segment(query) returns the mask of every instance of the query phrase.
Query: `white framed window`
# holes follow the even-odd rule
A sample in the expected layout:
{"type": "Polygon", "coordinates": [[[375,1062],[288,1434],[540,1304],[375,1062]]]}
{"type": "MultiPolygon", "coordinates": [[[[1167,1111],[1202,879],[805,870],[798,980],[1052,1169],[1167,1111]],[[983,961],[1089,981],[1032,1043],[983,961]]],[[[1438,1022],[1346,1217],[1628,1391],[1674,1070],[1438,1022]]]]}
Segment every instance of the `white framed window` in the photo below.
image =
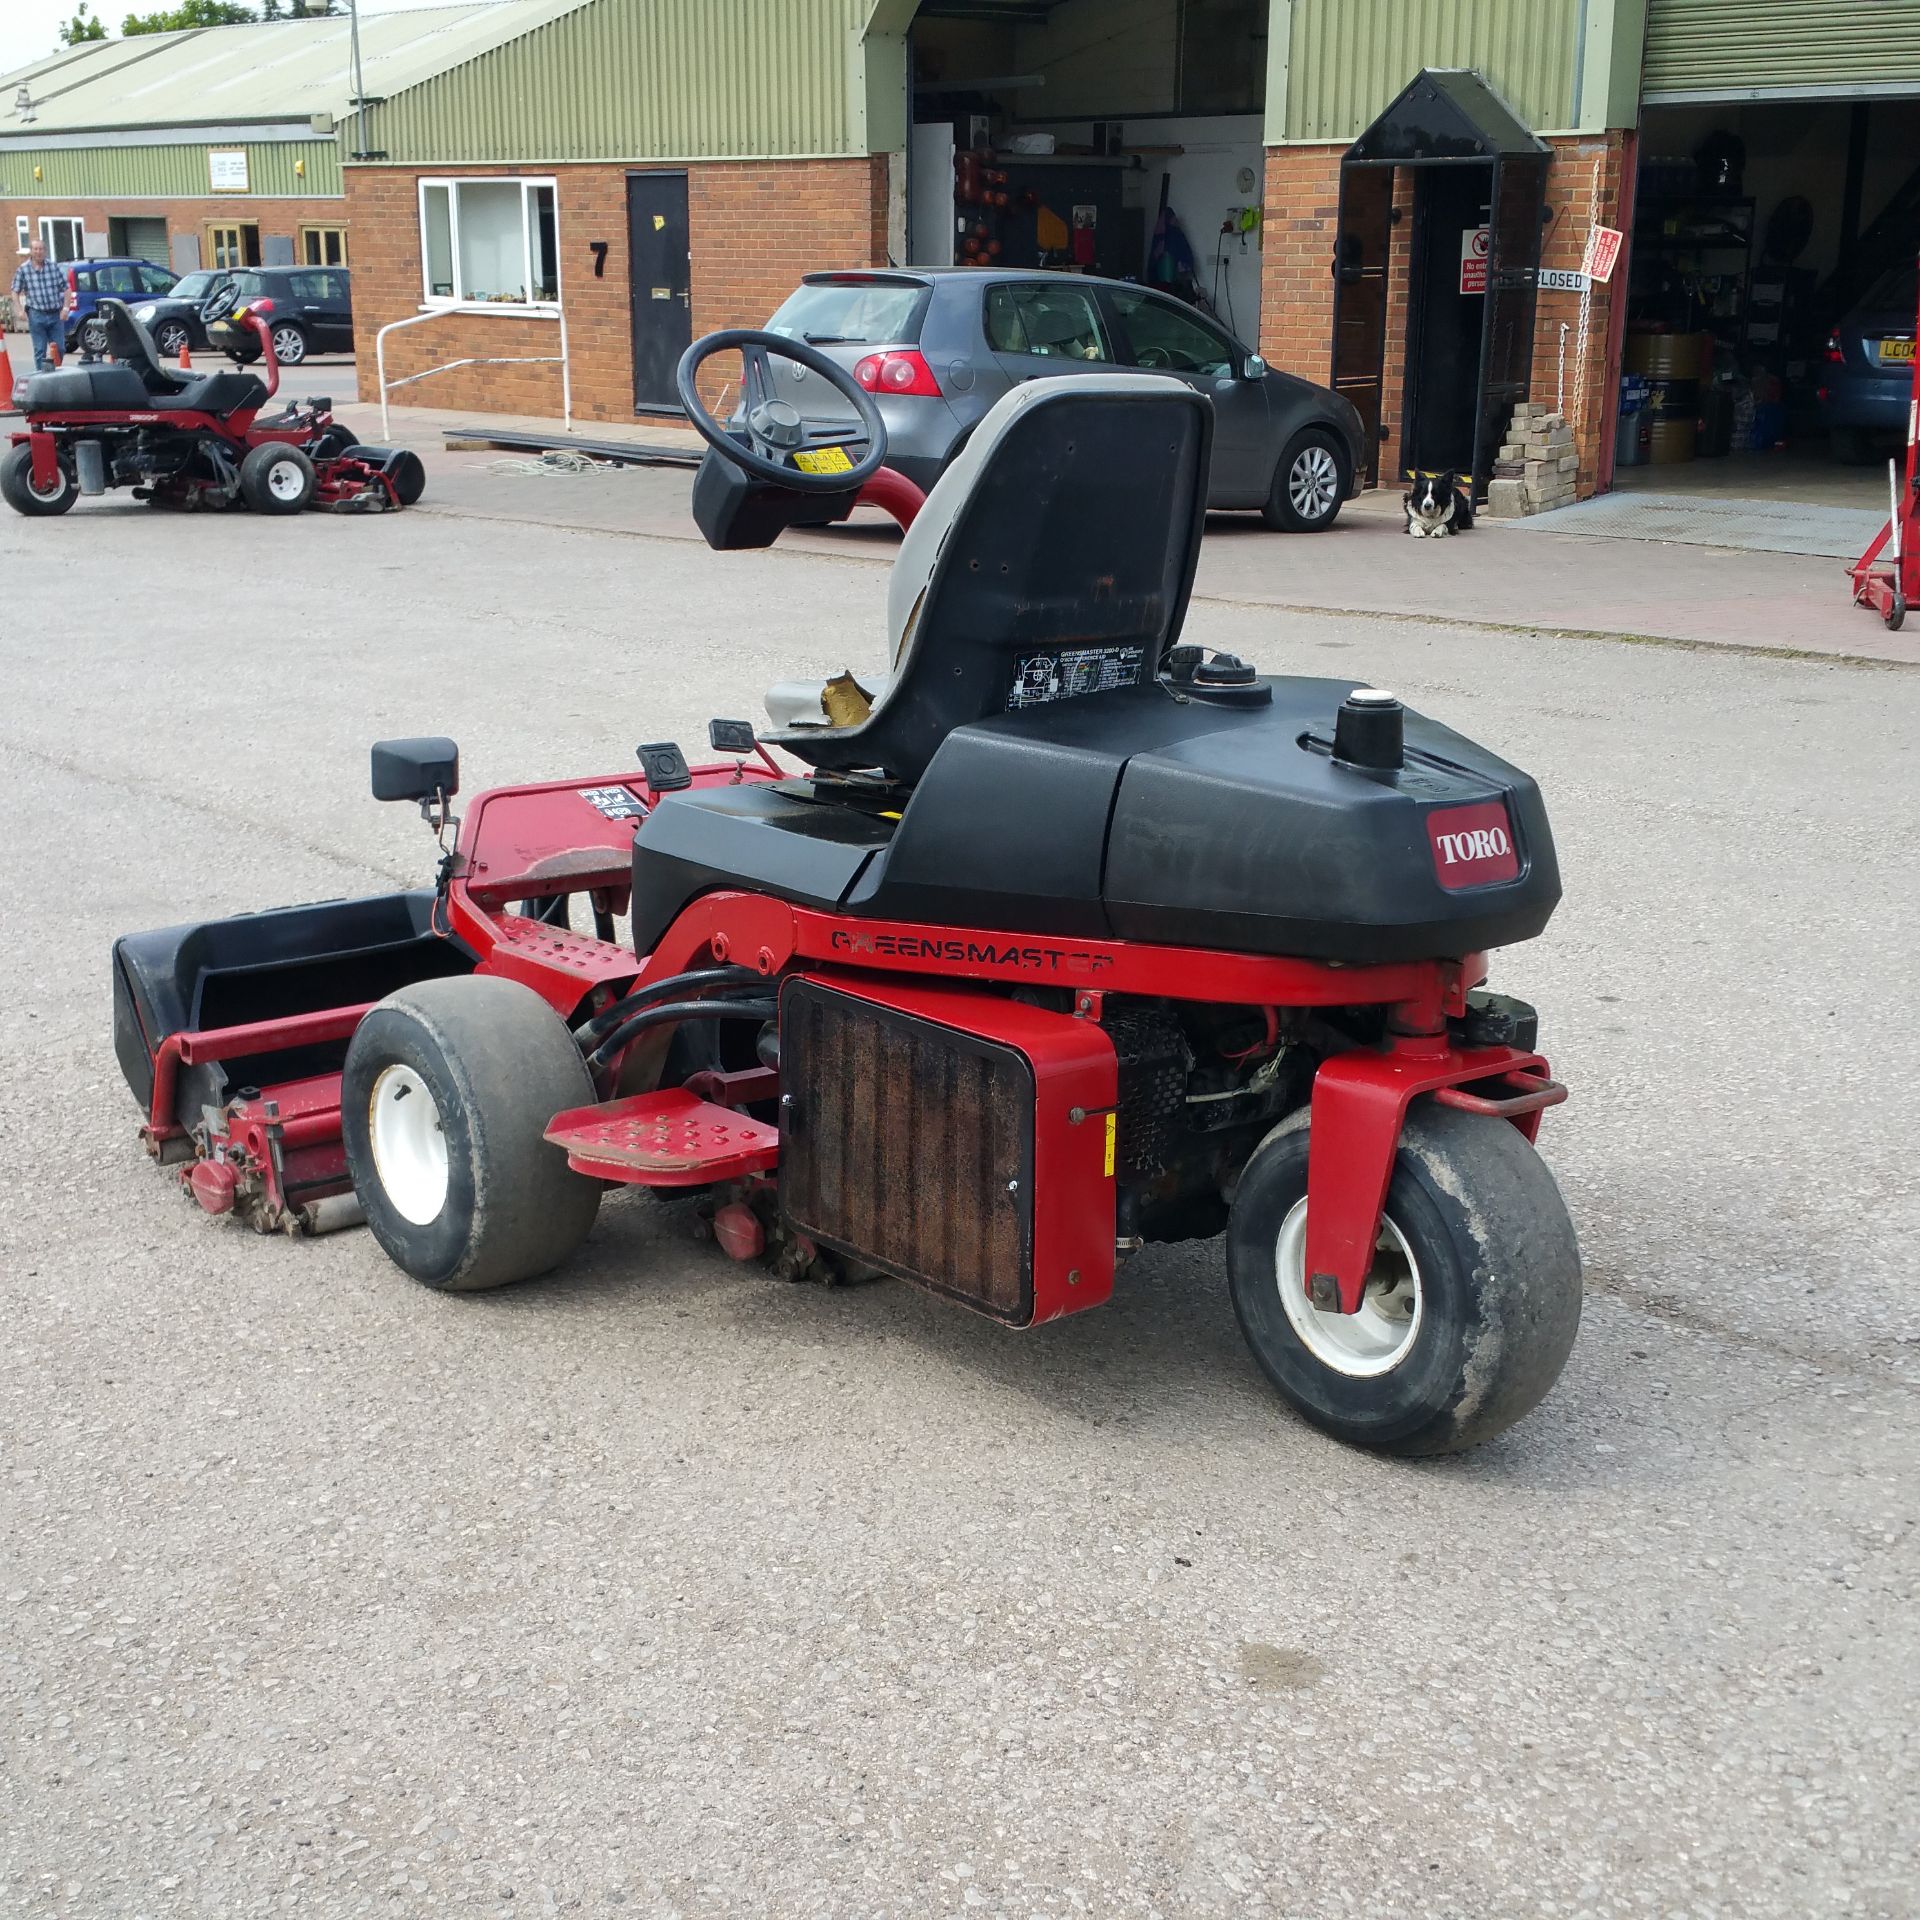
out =
{"type": "Polygon", "coordinates": [[[39,222],[40,236],[45,244],[49,260],[57,262],[77,261],[85,258],[83,224],[79,218],[59,216],[42,216],[39,222]]]}
{"type": "Polygon", "coordinates": [[[551,307],[559,298],[556,190],[552,178],[493,177],[424,179],[420,182],[420,219],[424,302],[428,305],[483,305],[551,307]]]}
{"type": "Polygon", "coordinates": [[[29,252],[32,231],[30,217],[19,214],[16,218],[16,251],[23,256],[29,252]]]}

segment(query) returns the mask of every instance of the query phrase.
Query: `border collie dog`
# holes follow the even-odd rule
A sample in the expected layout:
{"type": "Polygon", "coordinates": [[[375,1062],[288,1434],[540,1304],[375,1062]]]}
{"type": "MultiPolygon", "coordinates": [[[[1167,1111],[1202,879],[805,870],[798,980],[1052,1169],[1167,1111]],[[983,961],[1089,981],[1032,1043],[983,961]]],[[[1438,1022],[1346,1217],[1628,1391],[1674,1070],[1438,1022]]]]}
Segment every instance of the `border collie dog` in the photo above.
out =
{"type": "Polygon", "coordinates": [[[1470,498],[1453,471],[1418,475],[1404,499],[1408,533],[1416,537],[1444,537],[1452,533],[1472,530],[1473,516],[1470,498]]]}

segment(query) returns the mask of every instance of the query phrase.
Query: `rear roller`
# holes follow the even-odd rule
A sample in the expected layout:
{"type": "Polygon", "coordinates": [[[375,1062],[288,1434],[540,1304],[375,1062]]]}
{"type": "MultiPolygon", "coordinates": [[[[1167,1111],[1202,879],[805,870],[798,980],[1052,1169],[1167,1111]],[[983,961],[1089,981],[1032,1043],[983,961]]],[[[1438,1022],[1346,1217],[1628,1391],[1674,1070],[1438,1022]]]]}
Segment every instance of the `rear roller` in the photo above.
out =
{"type": "Polygon", "coordinates": [[[1309,1421],[1338,1439],[1407,1456],[1461,1451],[1501,1432],[1537,1405],[1559,1375],[1577,1332],[1581,1300],[1580,1262],[1573,1226],[1550,1173],[1523,1136],[1508,1122],[1427,1106],[1414,1109],[1404,1129],[1366,1295],[1356,1314],[1317,1310],[1307,1299],[1304,1255],[1309,1128],[1304,1111],[1271,1133],[1249,1161],[1233,1204],[1228,1231],[1228,1267],[1235,1310],[1253,1353],[1282,1395],[1309,1421]]]}
{"type": "Polygon", "coordinates": [[[595,1092],[580,1050],[563,1022],[530,987],[480,975],[423,982],[392,993],[361,1022],[346,1056],[342,1085],[342,1128],[349,1172],[372,1233],[397,1265],[429,1287],[472,1292],[534,1277],[565,1260],[584,1241],[598,1210],[601,1185],[570,1170],[564,1152],[542,1137],[556,1111],[593,1103],[595,1092]]]}

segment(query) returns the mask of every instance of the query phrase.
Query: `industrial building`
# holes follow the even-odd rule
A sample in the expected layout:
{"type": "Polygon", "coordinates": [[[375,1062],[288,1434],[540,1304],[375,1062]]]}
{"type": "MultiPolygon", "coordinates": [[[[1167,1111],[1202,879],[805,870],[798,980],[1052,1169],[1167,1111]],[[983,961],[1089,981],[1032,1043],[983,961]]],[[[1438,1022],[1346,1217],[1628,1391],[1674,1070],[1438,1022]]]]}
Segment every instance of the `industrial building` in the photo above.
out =
{"type": "MultiPolygon", "coordinates": [[[[297,98],[265,67],[250,123],[238,88],[220,95],[220,141],[272,120],[245,148],[275,209],[258,242],[301,250],[325,203],[350,246],[363,360],[378,327],[407,320],[388,342],[389,370],[420,404],[617,419],[673,413],[672,368],[689,338],[716,325],[763,323],[805,271],[973,260],[1150,278],[1188,295],[1274,364],[1347,391],[1375,428],[1383,484],[1411,466],[1487,467],[1517,399],[1556,404],[1571,419],[1580,493],[1609,485],[1617,460],[1704,458],[1755,433],[1754,396],[1803,429],[1812,420],[1825,336],[1848,301],[1920,245],[1920,7],[1903,0],[790,0],[506,0],[503,5],[367,22],[446,20],[444,37],[392,49],[353,114],[342,64],[297,98]],[[1661,386],[1677,422],[1659,437],[1620,417],[1622,378],[1651,361],[1692,371],[1661,386]]],[[[136,168],[47,98],[40,158],[48,198],[23,197],[24,129],[0,117],[0,199],[17,218],[79,219],[81,243],[145,212],[104,190],[166,168],[170,256],[233,244],[231,202],[210,192],[215,139],[189,132],[183,94],[166,92],[170,145],[148,138],[136,168]],[[99,192],[76,214],[52,194],[71,165],[99,192]]],[[[95,100],[137,93],[140,53],[132,41],[101,49],[95,100]]],[[[220,30],[204,40],[315,31],[328,23],[220,30]]]]}

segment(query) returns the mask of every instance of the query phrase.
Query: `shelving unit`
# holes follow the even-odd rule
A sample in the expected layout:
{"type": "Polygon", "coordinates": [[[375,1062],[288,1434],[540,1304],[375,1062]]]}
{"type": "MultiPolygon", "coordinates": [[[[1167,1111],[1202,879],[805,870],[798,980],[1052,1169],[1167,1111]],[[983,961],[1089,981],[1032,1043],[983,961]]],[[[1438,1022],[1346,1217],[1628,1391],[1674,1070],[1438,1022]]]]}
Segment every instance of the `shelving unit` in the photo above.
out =
{"type": "Polygon", "coordinates": [[[1631,292],[1637,316],[1661,319],[1678,331],[1711,331],[1722,344],[1739,345],[1744,340],[1754,241],[1755,203],[1751,198],[1644,195],[1636,208],[1631,292]]]}

